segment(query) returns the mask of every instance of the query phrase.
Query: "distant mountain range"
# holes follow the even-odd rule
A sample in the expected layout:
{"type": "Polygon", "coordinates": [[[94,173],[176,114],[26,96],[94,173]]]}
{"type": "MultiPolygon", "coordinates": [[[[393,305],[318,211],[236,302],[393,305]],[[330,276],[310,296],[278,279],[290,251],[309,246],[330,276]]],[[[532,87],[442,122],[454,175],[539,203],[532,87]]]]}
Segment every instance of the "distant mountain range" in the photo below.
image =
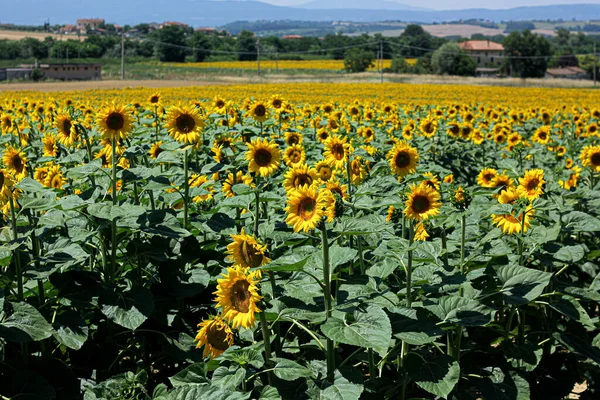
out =
{"type": "Polygon", "coordinates": [[[511,20],[557,20],[587,20],[600,17],[600,4],[559,5],[524,7],[498,10],[482,9],[448,10],[443,11],[411,9],[398,3],[382,0],[373,0],[369,4],[373,9],[346,8],[359,4],[353,0],[317,0],[302,6],[292,7],[282,7],[256,1],[219,1],[193,0],[165,2],[161,0],[53,0],[20,0],[3,2],[0,15],[0,23],[11,23],[29,25],[38,25],[49,19],[51,24],[73,24],[79,18],[104,18],[107,22],[132,25],[143,22],[179,21],[196,27],[203,26],[219,26],[236,21],[279,20],[374,22],[379,21],[395,21],[429,23],[473,19],[483,19],[497,22],[511,20]],[[392,7],[406,7],[398,10],[392,7]]]}

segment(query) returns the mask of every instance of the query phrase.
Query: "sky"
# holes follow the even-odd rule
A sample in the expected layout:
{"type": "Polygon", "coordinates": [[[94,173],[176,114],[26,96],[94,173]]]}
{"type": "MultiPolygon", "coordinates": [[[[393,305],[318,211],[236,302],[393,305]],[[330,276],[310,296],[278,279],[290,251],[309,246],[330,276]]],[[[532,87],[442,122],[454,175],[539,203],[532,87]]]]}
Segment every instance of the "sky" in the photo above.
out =
{"type": "MultiPolygon", "coordinates": [[[[451,9],[482,8],[497,9],[503,9],[524,6],[548,5],[555,4],[580,4],[584,3],[591,4],[600,4],[600,0],[500,0],[454,0],[450,1],[444,0],[387,0],[410,5],[416,7],[422,7],[440,10],[451,9]]],[[[284,6],[295,5],[309,2],[311,0],[259,0],[267,3],[284,6]]],[[[369,4],[369,0],[363,0],[365,4],[369,4]]]]}

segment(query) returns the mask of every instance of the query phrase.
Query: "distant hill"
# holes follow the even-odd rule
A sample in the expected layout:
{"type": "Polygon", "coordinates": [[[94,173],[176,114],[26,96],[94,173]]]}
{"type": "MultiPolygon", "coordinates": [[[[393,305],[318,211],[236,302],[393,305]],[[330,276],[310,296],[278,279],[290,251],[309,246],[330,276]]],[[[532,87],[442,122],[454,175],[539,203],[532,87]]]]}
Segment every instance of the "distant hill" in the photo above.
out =
{"type": "MultiPolygon", "coordinates": [[[[486,19],[491,21],[560,19],[585,21],[600,16],[600,4],[561,5],[525,7],[502,10],[476,9],[435,11],[370,9],[315,9],[295,7],[282,7],[256,1],[238,1],[172,0],[167,3],[161,0],[53,0],[20,0],[3,2],[0,18],[0,23],[11,23],[29,25],[41,24],[49,18],[51,24],[73,24],[77,18],[104,18],[108,22],[133,25],[142,22],[180,21],[193,26],[220,26],[235,21],[280,20],[323,21],[347,21],[366,22],[395,20],[400,21],[428,23],[474,19],[486,19]]],[[[337,0],[322,0],[327,4],[339,4],[337,0]]],[[[374,0],[371,4],[377,4],[385,0],[374,0]]]]}
{"type": "Polygon", "coordinates": [[[365,2],[362,0],[314,0],[307,3],[295,6],[296,8],[315,9],[360,9],[383,10],[391,10],[434,11],[430,9],[420,7],[416,7],[394,1],[378,0],[370,0],[369,2],[365,2]]]}

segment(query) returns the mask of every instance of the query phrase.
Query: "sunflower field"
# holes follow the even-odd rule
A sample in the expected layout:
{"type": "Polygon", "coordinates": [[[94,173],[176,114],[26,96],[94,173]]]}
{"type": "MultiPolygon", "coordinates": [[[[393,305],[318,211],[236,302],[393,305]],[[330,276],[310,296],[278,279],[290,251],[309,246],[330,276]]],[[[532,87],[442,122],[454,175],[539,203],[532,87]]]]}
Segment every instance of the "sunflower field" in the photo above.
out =
{"type": "Polygon", "coordinates": [[[437,399],[597,399],[600,395],[600,115],[598,91],[385,84],[304,84],[73,92],[69,93],[7,92],[0,94],[1,167],[0,172],[0,399],[9,399],[437,399]]]}

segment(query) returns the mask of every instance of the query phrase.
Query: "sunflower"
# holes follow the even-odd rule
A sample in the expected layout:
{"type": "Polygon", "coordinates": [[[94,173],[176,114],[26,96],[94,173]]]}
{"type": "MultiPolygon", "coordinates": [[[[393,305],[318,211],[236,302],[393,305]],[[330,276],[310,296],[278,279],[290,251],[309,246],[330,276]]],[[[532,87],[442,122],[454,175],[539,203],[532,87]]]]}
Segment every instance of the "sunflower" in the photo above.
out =
{"type": "Polygon", "coordinates": [[[430,236],[426,230],[425,226],[424,221],[420,221],[415,227],[414,238],[415,241],[426,241],[426,239],[430,236]]]}
{"type": "Polygon", "coordinates": [[[405,203],[406,207],[404,213],[408,218],[421,220],[422,219],[427,219],[436,215],[439,214],[439,210],[441,206],[441,202],[440,201],[441,197],[438,191],[428,186],[414,184],[410,186],[410,193],[407,194],[407,199],[405,203]]]}
{"type": "Polygon", "coordinates": [[[184,143],[191,144],[198,141],[200,133],[204,126],[204,123],[197,108],[191,104],[186,106],[176,106],[170,107],[166,115],[166,128],[170,135],[177,141],[184,143]]]}
{"type": "Polygon", "coordinates": [[[158,142],[154,143],[149,151],[149,154],[151,158],[156,159],[159,155],[161,153],[164,151],[161,147],[163,143],[162,141],[156,141],[158,142]]]}
{"type": "Polygon", "coordinates": [[[22,180],[27,174],[27,164],[28,160],[25,156],[24,152],[13,147],[9,146],[4,152],[3,157],[3,162],[5,166],[9,170],[14,173],[14,178],[18,181],[22,180]]]}
{"type": "Polygon", "coordinates": [[[402,211],[398,209],[397,210],[394,206],[390,205],[388,208],[386,216],[386,222],[399,223],[401,219],[402,211]]]}
{"type": "Polygon", "coordinates": [[[421,122],[420,127],[423,136],[428,138],[432,138],[435,134],[437,130],[438,124],[434,119],[430,118],[426,118],[421,122]]]}
{"type": "Polygon", "coordinates": [[[364,181],[368,175],[368,161],[363,159],[359,155],[351,161],[350,166],[351,180],[351,184],[358,185],[364,181]]]}
{"type": "Polygon", "coordinates": [[[550,141],[551,131],[551,127],[547,126],[540,126],[535,132],[530,139],[534,142],[541,144],[546,144],[550,141]]]}
{"type": "Polygon", "coordinates": [[[258,289],[257,285],[260,281],[261,275],[260,271],[249,272],[249,268],[236,265],[227,269],[227,273],[223,274],[223,278],[217,280],[217,288],[215,301],[222,310],[223,319],[231,323],[232,327],[235,329],[252,327],[255,323],[256,319],[256,313],[260,311],[256,303],[263,298],[258,293],[258,289]]]}
{"type": "Polygon", "coordinates": [[[349,155],[352,151],[352,148],[345,137],[343,138],[337,135],[333,135],[325,142],[324,149],[324,156],[331,164],[333,166],[338,169],[343,170],[348,159],[349,155]]]}
{"type": "Polygon", "coordinates": [[[224,99],[219,96],[215,96],[213,99],[213,106],[216,112],[217,113],[221,114],[225,113],[225,108],[227,104],[227,103],[224,99]]]}
{"type": "Polygon", "coordinates": [[[283,185],[286,191],[289,191],[306,185],[310,186],[317,182],[319,177],[315,169],[303,164],[301,164],[289,169],[284,176],[284,180],[283,185]]]}
{"type": "Polygon", "coordinates": [[[519,179],[520,187],[526,193],[528,198],[532,200],[540,197],[543,192],[543,186],[545,182],[544,177],[544,171],[541,169],[533,169],[525,172],[524,177],[519,179]]]}
{"type": "Polygon", "coordinates": [[[600,146],[585,146],[580,155],[580,159],[584,167],[590,167],[592,171],[596,172],[600,172],[600,146]]]}
{"type": "Polygon", "coordinates": [[[422,181],[421,180],[421,185],[424,185],[438,191],[440,190],[440,183],[438,177],[431,172],[427,172],[422,176],[426,179],[422,181]]]}
{"type": "Polygon", "coordinates": [[[285,133],[285,141],[288,146],[299,145],[303,142],[303,137],[301,133],[293,131],[289,131],[285,133]]]}
{"type": "Polygon", "coordinates": [[[267,120],[268,118],[268,113],[269,115],[268,109],[265,103],[261,101],[256,101],[251,105],[249,110],[250,114],[254,120],[261,123],[267,120]]]}
{"type": "Polygon", "coordinates": [[[344,184],[341,184],[338,180],[334,178],[326,183],[326,189],[327,189],[331,192],[340,196],[340,198],[345,199],[349,198],[348,191],[348,186],[344,184]]]}
{"type": "Polygon", "coordinates": [[[222,184],[222,191],[226,197],[230,198],[236,196],[232,188],[235,184],[244,184],[250,187],[253,187],[253,181],[251,176],[245,174],[241,171],[236,171],[236,178],[234,185],[234,178],[233,173],[229,173],[226,179],[222,184]]]}
{"type": "Polygon", "coordinates": [[[270,100],[270,104],[273,108],[277,110],[281,109],[284,103],[284,101],[281,95],[275,94],[276,95],[272,95],[270,100]]]}
{"type": "Polygon", "coordinates": [[[326,190],[319,190],[313,186],[303,186],[288,192],[287,206],[285,210],[288,214],[286,221],[288,225],[292,226],[295,232],[303,231],[306,232],[316,228],[323,216],[327,216],[330,205],[326,190]]]}
{"type": "Polygon", "coordinates": [[[105,107],[96,114],[96,124],[99,130],[102,134],[104,138],[108,138],[116,141],[126,138],[133,128],[133,124],[132,111],[131,107],[120,105],[116,103],[113,103],[105,107]]]}
{"type": "Polygon", "coordinates": [[[570,190],[572,188],[577,186],[582,170],[579,166],[573,166],[572,171],[567,181],[558,180],[558,184],[566,190],[570,190]]]}
{"type": "Polygon", "coordinates": [[[445,183],[452,184],[454,181],[454,176],[451,172],[451,174],[447,175],[443,178],[443,182],[445,183]]]}
{"type": "Polygon", "coordinates": [[[253,172],[267,178],[276,171],[281,161],[281,153],[276,143],[271,140],[260,138],[255,138],[248,145],[248,150],[246,153],[246,158],[249,162],[248,168],[250,172],[253,172]]]}
{"type": "Polygon", "coordinates": [[[510,187],[513,187],[514,183],[514,181],[511,177],[504,173],[502,174],[497,174],[492,180],[490,186],[491,188],[504,190],[510,187]]]}
{"type": "MultiPolygon", "coordinates": [[[[527,231],[527,229],[531,227],[530,220],[531,214],[533,213],[532,206],[529,204],[522,213],[516,216],[514,210],[509,214],[493,214],[491,215],[493,223],[501,229],[503,233],[513,234],[527,231]]],[[[514,205],[520,199],[526,199],[527,195],[524,191],[513,188],[509,188],[507,190],[503,190],[498,198],[499,204],[509,204],[514,205]]]]}
{"type": "MultiPolygon", "coordinates": [[[[14,183],[12,174],[10,170],[0,169],[0,211],[4,214],[8,216],[10,213],[10,198],[19,199],[20,191],[13,188],[14,183]]],[[[18,208],[18,202],[13,202],[14,206],[18,208]]]]}
{"type": "Polygon", "coordinates": [[[34,179],[39,182],[43,184],[44,184],[45,180],[48,175],[48,167],[41,166],[37,168],[36,169],[34,173],[34,179]]]}
{"type": "Polygon", "coordinates": [[[328,160],[322,160],[316,163],[314,168],[316,171],[320,180],[324,182],[326,182],[333,178],[335,178],[336,172],[332,167],[328,160]]]}
{"type": "Polygon", "coordinates": [[[230,327],[218,316],[214,316],[202,321],[198,326],[200,328],[195,339],[198,343],[195,348],[204,347],[203,357],[212,359],[220,355],[232,345],[234,341],[234,336],[230,327]]]}
{"type": "Polygon", "coordinates": [[[44,186],[51,188],[60,189],[67,183],[67,181],[63,174],[58,165],[54,165],[49,167],[47,171],[47,175],[45,178],[44,183],[43,181],[44,186]]]}
{"type": "Polygon", "coordinates": [[[490,188],[494,187],[492,183],[493,179],[498,175],[498,171],[494,169],[490,168],[486,168],[482,170],[481,170],[476,179],[477,183],[481,186],[485,188],[490,188]]]}
{"type": "Polygon", "coordinates": [[[227,246],[227,252],[228,256],[225,260],[232,262],[236,265],[246,268],[257,268],[271,261],[265,254],[266,246],[261,244],[252,236],[245,234],[243,227],[241,233],[231,235],[233,242],[227,246]]]}
{"type": "Polygon", "coordinates": [[[69,147],[73,146],[75,142],[79,139],[77,131],[73,122],[68,114],[61,114],[56,118],[55,123],[58,130],[57,138],[59,142],[65,146],[69,147]]]}
{"type": "Polygon", "coordinates": [[[159,93],[155,93],[151,95],[150,95],[148,99],[148,101],[151,105],[156,106],[160,105],[161,97],[159,93]]]}
{"type": "Polygon", "coordinates": [[[48,133],[43,135],[45,136],[42,138],[43,150],[43,156],[48,157],[56,157],[58,154],[58,147],[56,141],[56,136],[52,134],[48,133]]]}
{"type": "Polygon", "coordinates": [[[406,142],[402,141],[395,145],[387,154],[388,162],[393,173],[401,177],[416,171],[417,164],[419,159],[419,155],[417,149],[407,144],[406,142]]]}
{"type": "Polygon", "coordinates": [[[12,130],[13,132],[15,126],[12,119],[10,115],[6,114],[4,115],[3,115],[0,121],[0,125],[3,134],[12,133],[12,130]]]}
{"type": "Polygon", "coordinates": [[[320,128],[319,130],[318,128],[316,135],[317,135],[317,139],[322,143],[324,143],[328,140],[330,136],[329,131],[325,128],[320,128]]]}
{"type": "Polygon", "coordinates": [[[189,179],[189,188],[198,188],[204,189],[207,193],[194,196],[192,200],[196,203],[199,203],[207,201],[213,198],[214,190],[212,184],[205,185],[203,188],[200,187],[209,181],[208,177],[205,175],[193,174],[189,179]]]}
{"type": "Polygon", "coordinates": [[[290,167],[296,166],[304,163],[306,159],[305,149],[300,145],[297,144],[287,147],[284,153],[283,159],[286,165],[290,167]]]}

